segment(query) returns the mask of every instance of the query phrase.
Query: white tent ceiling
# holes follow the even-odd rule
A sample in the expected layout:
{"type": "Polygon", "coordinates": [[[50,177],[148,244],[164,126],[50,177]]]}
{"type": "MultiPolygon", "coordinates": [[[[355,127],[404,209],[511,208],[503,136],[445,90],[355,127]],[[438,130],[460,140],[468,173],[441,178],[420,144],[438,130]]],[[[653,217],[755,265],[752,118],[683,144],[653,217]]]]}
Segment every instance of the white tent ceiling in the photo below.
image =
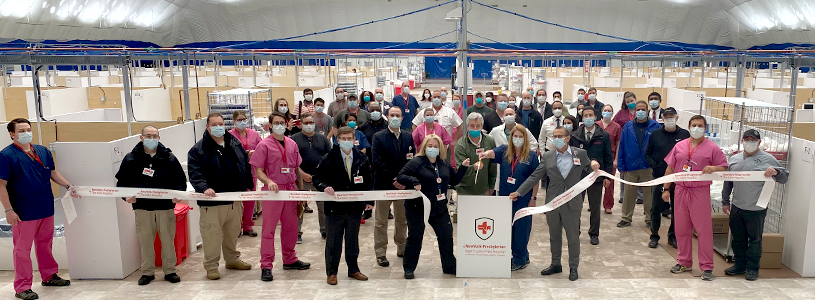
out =
{"type": "MultiPolygon", "coordinates": [[[[328,0],[0,0],[0,40],[22,39],[27,41],[54,40],[122,40],[150,42],[163,46],[215,41],[262,41],[316,32],[370,21],[402,14],[445,2],[432,0],[364,0],[350,1],[328,0]]],[[[485,4],[554,23],[635,40],[677,42],[735,47],[740,49],[775,43],[812,43],[815,39],[815,0],[556,0],[479,0],[485,4]]],[[[520,18],[473,3],[468,16],[469,30],[475,34],[505,43],[572,43],[623,42],[618,40],[561,28],[520,18]]],[[[342,31],[302,38],[293,41],[361,42],[410,42],[430,37],[455,29],[455,23],[444,21],[444,16],[459,4],[455,3],[396,19],[342,31]]],[[[456,36],[450,34],[426,42],[455,42],[456,36]]],[[[470,40],[477,43],[490,43],[472,35],[470,40]]]]}

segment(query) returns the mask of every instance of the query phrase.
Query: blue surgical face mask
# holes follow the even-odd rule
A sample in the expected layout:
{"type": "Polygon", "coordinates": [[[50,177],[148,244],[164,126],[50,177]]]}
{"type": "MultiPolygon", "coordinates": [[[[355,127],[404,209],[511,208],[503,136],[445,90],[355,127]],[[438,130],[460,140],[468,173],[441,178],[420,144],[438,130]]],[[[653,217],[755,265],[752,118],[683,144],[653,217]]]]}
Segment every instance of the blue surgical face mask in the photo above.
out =
{"type": "Polygon", "coordinates": [[[246,120],[242,121],[236,122],[236,127],[241,130],[247,128],[248,126],[248,122],[249,121],[246,120]]]}
{"type": "Polygon", "coordinates": [[[634,102],[630,103],[628,103],[627,106],[628,109],[634,109],[636,107],[636,103],[634,102]]]}
{"type": "Polygon", "coordinates": [[[151,151],[156,149],[158,145],[159,141],[158,139],[151,139],[145,138],[143,142],[143,144],[147,149],[151,150],[151,151]]]}
{"type": "Polygon", "coordinates": [[[348,123],[347,121],[347,126],[353,128],[357,127],[356,126],[356,122],[354,121],[349,121],[348,123]]]}
{"type": "Polygon", "coordinates": [[[595,119],[593,117],[591,118],[584,118],[583,121],[585,126],[589,128],[593,127],[595,123],[595,119]]]}
{"type": "Polygon", "coordinates": [[[315,106],[315,111],[318,113],[323,113],[324,109],[324,106],[315,106]]]}
{"type": "Polygon", "coordinates": [[[573,125],[571,124],[565,124],[562,126],[570,132],[573,131],[573,125]]]}
{"type": "Polygon", "coordinates": [[[607,119],[612,117],[612,112],[602,112],[603,119],[604,118],[606,118],[607,119]]]}
{"type": "Polygon", "coordinates": [[[447,93],[445,92],[441,92],[441,96],[442,98],[446,98],[447,97],[447,93]]]}
{"type": "Polygon", "coordinates": [[[433,116],[425,116],[424,119],[425,122],[428,123],[433,123],[435,121],[435,117],[433,116]]]}
{"type": "Polygon", "coordinates": [[[217,137],[221,137],[225,135],[226,129],[225,131],[225,126],[210,126],[210,132],[213,136],[217,137]]]}
{"type": "Polygon", "coordinates": [[[649,106],[653,109],[655,109],[659,107],[659,102],[660,104],[659,100],[650,100],[649,102],[649,106]]]}
{"type": "Polygon", "coordinates": [[[379,121],[381,118],[381,112],[377,111],[374,111],[370,113],[371,119],[375,121],[379,121]]]}
{"type": "Polygon", "coordinates": [[[461,101],[459,100],[453,100],[452,102],[454,107],[459,107],[461,105],[461,101]]]}
{"type": "Polygon", "coordinates": [[[436,148],[428,147],[425,149],[425,153],[427,157],[431,159],[435,159],[439,154],[439,148],[436,148]]]}
{"type": "Polygon", "coordinates": [[[393,117],[392,117],[388,120],[389,122],[389,127],[396,129],[400,128],[401,126],[402,121],[401,118],[393,117]]]}
{"type": "Polygon", "coordinates": [[[497,108],[500,110],[504,110],[508,108],[508,103],[504,101],[500,102],[498,102],[497,108]]]}
{"type": "Polygon", "coordinates": [[[479,97],[480,98],[476,98],[476,104],[480,105],[483,104],[483,99],[479,97]]]}
{"type": "Polygon", "coordinates": [[[553,139],[553,145],[554,145],[556,149],[560,149],[564,147],[566,144],[565,139],[563,138],[557,138],[553,139]]]}
{"type": "Polygon", "coordinates": [[[481,130],[469,130],[469,135],[474,138],[480,137],[481,135],[481,130]]]}
{"type": "Polygon", "coordinates": [[[32,132],[22,132],[17,134],[18,138],[18,142],[22,143],[23,144],[29,144],[31,143],[33,139],[33,135],[32,132]]]}
{"type": "Polygon", "coordinates": [[[351,150],[354,146],[354,141],[339,141],[339,145],[342,150],[347,151],[351,150]]]}
{"type": "Polygon", "coordinates": [[[437,107],[442,105],[442,103],[441,98],[433,98],[432,102],[433,104],[433,106],[437,107]]]}
{"type": "Polygon", "coordinates": [[[644,120],[647,116],[646,111],[639,110],[637,111],[636,112],[636,118],[639,120],[644,120]]]}
{"type": "Polygon", "coordinates": [[[348,103],[348,107],[351,108],[357,108],[358,106],[358,102],[355,100],[349,100],[348,103]]]}
{"type": "Polygon", "coordinates": [[[371,100],[370,96],[364,96],[363,99],[365,102],[369,102],[371,100]]]}

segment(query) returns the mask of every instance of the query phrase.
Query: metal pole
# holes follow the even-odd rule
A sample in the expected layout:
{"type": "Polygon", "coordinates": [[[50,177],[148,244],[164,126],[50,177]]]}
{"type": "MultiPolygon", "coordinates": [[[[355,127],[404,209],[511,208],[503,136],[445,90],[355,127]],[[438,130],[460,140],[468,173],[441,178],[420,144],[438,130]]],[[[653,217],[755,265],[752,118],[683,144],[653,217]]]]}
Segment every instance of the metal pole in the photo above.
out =
{"type": "Polygon", "coordinates": [[[706,73],[706,64],[703,56],[700,61],[701,65],[701,71],[700,86],[701,90],[704,90],[704,81],[706,76],[705,71],[706,73]]]}
{"type": "Polygon", "coordinates": [[[257,87],[257,61],[255,56],[253,56],[252,64],[253,78],[253,87],[257,87]]]}
{"type": "MultiPolygon", "coordinates": [[[[744,81],[745,69],[746,65],[744,61],[744,54],[740,54],[742,55],[737,56],[737,70],[736,87],[736,91],[735,96],[738,97],[742,97],[742,93],[744,81]]],[[[783,83],[783,78],[782,81],[783,83]]]]}
{"type": "Polygon", "coordinates": [[[43,114],[42,105],[40,86],[37,66],[32,64],[31,66],[34,96],[35,103],[38,110],[36,114],[37,122],[37,129],[38,143],[42,146],[42,131],[41,122],[45,121],[43,114]]]}
{"type": "Polygon", "coordinates": [[[785,75],[785,72],[787,65],[786,61],[782,61],[781,68],[781,78],[779,86],[780,87],[780,91],[783,92],[784,88],[784,84],[783,83],[785,75]]]}
{"type": "Polygon", "coordinates": [[[296,87],[299,87],[299,61],[297,57],[297,53],[295,52],[294,51],[295,69],[295,74],[296,80],[295,78],[296,83],[296,87]]]}
{"type": "MultiPolygon", "coordinates": [[[[188,63],[188,55],[185,51],[181,53],[182,63],[182,85],[184,100],[184,115],[185,121],[191,120],[190,106],[189,85],[189,70],[187,65],[188,63]]],[[[198,99],[198,100],[200,104],[200,99],[198,99]]]]}
{"type": "Polygon", "coordinates": [[[460,95],[462,95],[462,100],[466,102],[468,98],[468,90],[467,73],[468,69],[467,56],[467,6],[468,0],[462,0],[461,3],[462,14],[460,22],[458,49],[458,55],[459,65],[457,68],[457,78],[461,81],[460,91],[460,95]]]}
{"type": "Polygon", "coordinates": [[[624,59],[621,55],[620,62],[621,62],[620,69],[620,92],[623,92],[623,81],[624,75],[623,77],[624,65],[624,59]]]}
{"type": "Polygon", "coordinates": [[[660,90],[664,95],[664,91],[665,73],[666,66],[665,65],[665,59],[663,58],[661,62],[661,84],[660,86],[661,90],[660,90]]]}
{"type": "Polygon", "coordinates": [[[133,113],[132,96],[132,88],[130,84],[130,73],[129,75],[131,61],[128,56],[125,60],[123,67],[123,81],[125,101],[125,105],[126,115],[128,126],[128,136],[132,135],[131,121],[134,119],[133,113]]]}
{"type": "MultiPolygon", "coordinates": [[[[790,94],[790,104],[789,106],[793,108],[793,113],[795,112],[797,87],[798,71],[799,61],[800,57],[797,55],[791,59],[791,65],[790,63],[791,71],[790,94]]],[[[783,77],[782,79],[781,85],[783,88],[783,77]]]]}

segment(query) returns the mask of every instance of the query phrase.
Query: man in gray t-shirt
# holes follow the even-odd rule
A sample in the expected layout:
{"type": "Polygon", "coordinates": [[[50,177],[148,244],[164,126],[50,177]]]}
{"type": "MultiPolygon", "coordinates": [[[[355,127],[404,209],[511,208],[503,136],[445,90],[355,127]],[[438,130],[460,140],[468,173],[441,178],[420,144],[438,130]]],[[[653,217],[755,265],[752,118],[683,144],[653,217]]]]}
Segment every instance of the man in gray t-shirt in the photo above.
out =
{"type": "Polygon", "coordinates": [[[317,98],[315,101],[315,113],[314,118],[316,127],[315,132],[324,135],[330,139],[330,133],[332,128],[333,122],[333,118],[325,113],[325,101],[321,98],[317,98]]]}
{"type": "MultiPolygon", "coordinates": [[[[722,210],[729,215],[729,224],[732,235],[731,247],[733,248],[735,264],[724,271],[726,275],[746,274],[746,279],[752,281],[758,279],[759,263],[762,252],[762,237],[767,208],[758,206],[758,198],[763,188],[764,182],[733,182],[725,181],[722,193],[722,210]],[[733,196],[731,202],[731,191],[733,196]]],[[[788,181],[789,171],[780,165],[778,161],[770,154],[760,149],[761,139],[760,134],[757,130],[751,129],[745,132],[743,136],[744,151],[731,157],[728,162],[728,171],[764,171],[767,178],[771,177],[777,182],[783,184],[788,181]]]]}
{"type": "MultiPolygon", "coordinates": [[[[314,116],[310,114],[303,114],[301,121],[302,131],[289,137],[297,144],[302,161],[297,171],[299,180],[302,180],[302,190],[311,191],[317,190],[313,186],[311,177],[316,174],[317,167],[321,161],[322,157],[330,151],[332,147],[331,143],[324,135],[317,132],[317,125],[314,120],[314,116]]],[[[325,220],[324,207],[322,201],[317,202],[320,232],[325,238],[325,220]]]]}

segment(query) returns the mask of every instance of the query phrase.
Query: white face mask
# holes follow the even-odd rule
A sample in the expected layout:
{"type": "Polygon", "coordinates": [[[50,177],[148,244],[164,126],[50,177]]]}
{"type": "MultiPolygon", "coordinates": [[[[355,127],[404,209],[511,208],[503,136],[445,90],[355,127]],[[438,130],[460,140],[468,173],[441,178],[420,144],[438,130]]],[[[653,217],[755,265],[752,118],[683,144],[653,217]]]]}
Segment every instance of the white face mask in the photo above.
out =
{"type": "Polygon", "coordinates": [[[316,127],[316,124],[306,124],[308,125],[303,125],[303,131],[307,133],[311,133],[315,131],[316,127]]]}
{"type": "Polygon", "coordinates": [[[337,100],[341,100],[344,99],[344,93],[336,93],[336,95],[335,95],[337,100]]]}
{"type": "Polygon", "coordinates": [[[522,147],[524,144],[524,139],[521,137],[512,137],[512,141],[514,146],[518,147],[522,147]]]}
{"type": "Polygon", "coordinates": [[[273,125],[273,132],[278,135],[281,135],[285,133],[286,127],[285,125],[279,124],[277,125],[273,125]]]}
{"type": "Polygon", "coordinates": [[[432,96],[430,94],[426,93],[424,95],[425,98],[429,98],[432,96]]]}
{"type": "Polygon", "coordinates": [[[308,94],[304,96],[305,100],[308,101],[312,101],[313,99],[313,95],[309,94],[308,94]]]}
{"type": "Polygon", "coordinates": [[[705,129],[704,127],[691,127],[690,130],[690,134],[692,138],[697,139],[704,137],[705,129]]]}
{"type": "Polygon", "coordinates": [[[562,116],[562,110],[560,109],[553,109],[552,112],[554,116],[558,118],[562,116]]]}
{"type": "Polygon", "coordinates": [[[491,97],[487,97],[485,98],[487,102],[492,102],[493,98],[491,97]]]}
{"type": "Polygon", "coordinates": [[[664,118],[664,124],[665,128],[670,130],[674,130],[676,127],[677,120],[674,118],[664,118]]]}
{"type": "Polygon", "coordinates": [[[539,104],[543,104],[546,103],[546,96],[539,96],[537,97],[537,101],[539,104]]]}
{"type": "Polygon", "coordinates": [[[759,142],[757,141],[744,141],[743,143],[744,151],[747,153],[753,153],[757,151],[759,146],[759,142]]]}
{"type": "Polygon", "coordinates": [[[288,112],[288,107],[286,106],[279,106],[278,108],[278,112],[283,113],[281,114],[286,114],[284,113],[288,112]]]}
{"type": "Polygon", "coordinates": [[[375,99],[378,101],[382,101],[384,99],[384,95],[381,93],[376,93],[375,95],[375,99]]]}
{"type": "Polygon", "coordinates": [[[402,93],[405,94],[409,94],[410,90],[409,86],[403,86],[402,89],[402,93]]]}
{"type": "Polygon", "coordinates": [[[596,95],[594,94],[589,94],[588,96],[588,100],[594,101],[595,99],[596,101],[596,95]]]}
{"type": "Polygon", "coordinates": [[[507,125],[511,125],[515,123],[515,116],[513,115],[505,115],[504,118],[504,123],[507,125]]]}

